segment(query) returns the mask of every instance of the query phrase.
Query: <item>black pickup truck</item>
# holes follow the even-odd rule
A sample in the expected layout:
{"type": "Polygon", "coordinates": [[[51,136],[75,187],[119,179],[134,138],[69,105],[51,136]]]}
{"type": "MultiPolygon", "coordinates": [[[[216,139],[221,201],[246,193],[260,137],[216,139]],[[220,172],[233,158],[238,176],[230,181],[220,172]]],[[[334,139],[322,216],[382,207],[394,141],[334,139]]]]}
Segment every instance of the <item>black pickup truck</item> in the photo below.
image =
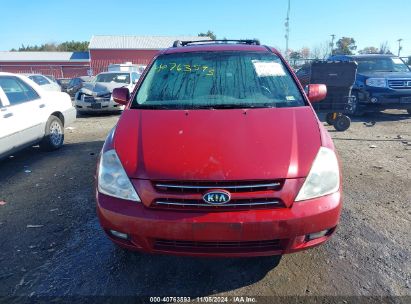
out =
{"type": "MultiPolygon", "coordinates": [[[[370,54],[368,55],[335,55],[330,57],[328,61],[353,61],[357,62],[358,66],[355,83],[352,90],[352,94],[356,97],[353,104],[353,114],[361,116],[364,112],[377,111],[388,109],[405,109],[411,115],[411,70],[400,58],[392,55],[370,54]]],[[[297,72],[297,76],[303,85],[309,83],[310,67],[311,66],[307,65],[297,72]]]]}

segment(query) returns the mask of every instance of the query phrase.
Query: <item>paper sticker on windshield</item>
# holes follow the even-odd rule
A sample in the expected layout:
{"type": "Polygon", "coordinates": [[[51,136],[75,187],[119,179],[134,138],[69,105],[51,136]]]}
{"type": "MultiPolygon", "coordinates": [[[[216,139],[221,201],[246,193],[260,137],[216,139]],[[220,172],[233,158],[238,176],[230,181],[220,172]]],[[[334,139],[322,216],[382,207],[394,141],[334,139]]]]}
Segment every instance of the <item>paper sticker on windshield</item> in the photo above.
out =
{"type": "Polygon", "coordinates": [[[392,60],[394,63],[395,64],[403,64],[403,61],[399,58],[392,58],[392,60]]]}
{"type": "Polygon", "coordinates": [[[296,100],[294,96],[286,96],[286,100],[289,101],[295,101],[296,100]]]}
{"type": "Polygon", "coordinates": [[[126,80],[127,75],[118,75],[117,78],[119,80],[126,80]]]}
{"type": "Polygon", "coordinates": [[[285,76],[286,74],[281,64],[274,62],[267,62],[254,60],[253,63],[256,72],[259,77],[280,76],[285,76]]]}

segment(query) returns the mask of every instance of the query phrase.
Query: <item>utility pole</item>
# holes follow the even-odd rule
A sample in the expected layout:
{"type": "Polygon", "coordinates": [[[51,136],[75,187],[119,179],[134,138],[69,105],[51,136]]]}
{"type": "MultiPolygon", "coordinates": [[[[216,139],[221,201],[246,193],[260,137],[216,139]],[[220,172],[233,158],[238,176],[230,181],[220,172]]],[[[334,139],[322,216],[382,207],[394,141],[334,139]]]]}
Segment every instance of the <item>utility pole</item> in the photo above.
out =
{"type": "Polygon", "coordinates": [[[404,40],[400,38],[400,39],[397,40],[399,45],[398,48],[398,57],[400,57],[400,54],[402,49],[401,42],[404,40]]]}
{"type": "Polygon", "coordinates": [[[289,41],[290,23],[290,16],[291,0],[288,0],[288,6],[287,15],[285,23],[285,32],[286,32],[285,36],[286,42],[286,52],[285,56],[288,61],[289,57],[289,41]]]}
{"type": "Polygon", "coordinates": [[[331,55],[334,55],[334,43],[335,37],[336,35],[334,34],[329,35],[332,37],[331,44],[330,42],[331,51],[331,55]]]}

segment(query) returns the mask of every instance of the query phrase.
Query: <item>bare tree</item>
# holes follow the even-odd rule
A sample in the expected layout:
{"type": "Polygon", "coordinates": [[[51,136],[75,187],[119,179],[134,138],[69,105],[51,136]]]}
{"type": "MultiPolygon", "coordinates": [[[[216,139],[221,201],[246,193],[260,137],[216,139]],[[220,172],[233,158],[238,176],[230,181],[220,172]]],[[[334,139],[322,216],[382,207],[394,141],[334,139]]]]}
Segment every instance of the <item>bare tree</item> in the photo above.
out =
{"type": "Polygon", "coordinates": [[[310,56],[311,57],[314,59],[320,59],[321,53],[320,47],[318,46],[316,46],[312,48],[310,56]]]}
{"type": "Polygon", "coordinates": [[[325,42],[318,44],[313,47],[311,52],[311,56],[313,59],[317,59],[322,60],[326,59],[331,53],[330,41],[325,41],[325,42]]]}
{"type": "Polygon", "coordinates": [[[391,54],[390,47],[388,43],[388,41],[387,41],[380,43],[379,53],[382,54],[391,54]]]}

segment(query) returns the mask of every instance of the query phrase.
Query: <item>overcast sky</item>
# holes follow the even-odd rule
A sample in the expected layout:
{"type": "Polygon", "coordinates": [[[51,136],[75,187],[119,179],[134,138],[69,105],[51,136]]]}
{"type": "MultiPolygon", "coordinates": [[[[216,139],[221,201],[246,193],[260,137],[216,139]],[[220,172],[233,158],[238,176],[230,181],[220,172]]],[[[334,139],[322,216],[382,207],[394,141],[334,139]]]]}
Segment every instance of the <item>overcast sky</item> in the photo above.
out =
{"type": "MultiPolygon", "coordinates": [[[[28,44],[32,45],[50,42],[62,42],[68,40],[89,40],[91,36],[96,34],[135,35],[196,35],[209,29],[215,32],[219,38],[259,38],[262,43],[285,49],[284,26],[288,0],[177,0],[158,0],[154,1],[142,0],[100,1],[92,0],[61,0],[57,1],[43,0],[0,0],[1,13],[0,24],[0,50],[7,50],[28,44]]],[[[356,41],[359,49],[369,46],[379,47],[381,43],[386,41],[395,54],[398,50],[398,39],[403,38],[403,56],[411,55],[411,1],[407,0],[388,1],[382,0],[345,0],[341,1],[319,0],[291,0],[291,17],[290,48],[295,50],[304,47],[313,48],[329,40],[331,34],[335,34],[337,39],[343,36],[353,37],[356,41]]]]}

